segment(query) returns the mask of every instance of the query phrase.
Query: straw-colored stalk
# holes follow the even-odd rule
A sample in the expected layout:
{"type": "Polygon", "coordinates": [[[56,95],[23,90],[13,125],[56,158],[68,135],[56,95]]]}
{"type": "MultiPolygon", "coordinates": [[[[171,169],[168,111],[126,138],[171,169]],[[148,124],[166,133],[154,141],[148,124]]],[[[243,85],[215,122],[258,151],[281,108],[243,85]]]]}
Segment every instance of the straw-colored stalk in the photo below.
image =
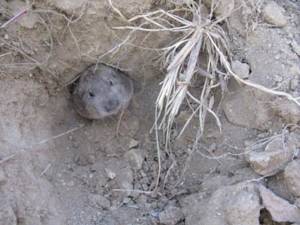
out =
{"type": "MultiPolygon", "coordinates": [[[[197,132],[195,144],[199,141],[203,133],[207,113],[210,113],[215,119],[218,126],[221,132],[221,123],[217,115],[213,110],[214,102],[214,95],[211,89],[218,88],[224,89],[227,78],[232,77],[240,83],[274,95],[282,96],[300,105],[299,99],[293,97],[287,93],[273,90],[257,84],[242,79],[232,71],[229,46],[226,34],[219,23],[225,20],[229,15],[223,17],[216,20],[212,20],[212,12],[205,17],[201,9],[200,5],[192,1],[174,10],[167,11],[160,9],[156,11],[139,15],[127,20],[129,25],[114,28],[124,30],[150,32],[171,32],[176,33],[178,38],[169,46],[162,49],[165,56],[164,65],[167,71],[164,79],[161,84],[161,88],[156,103],[156,119],[154,128],[156,132],[158,155],[159,161],[160,159],[160,148],[158,130],[162,130],[165,144],[165,149],[170,151],[171,132],[175,119],[184,101],[187,100],[192,110],[191,116],[186,122],[179,134],[179,137],[187,126],[190,121],[196,116],[199,122],[199,131],[197,132]],[[200,91],[198,96],[193,96],[189,90],[192,80],[196,76],[204,77],[204,83],[200,91]],[[199,64],[201,52],[208,56],[206,68],[201,68],[199,64]],[[181,16],[184,13],[185,17],[181,16]]],[[[116,11],[119,16],[121,11],[116,11]]],[[[160,161],[159,162],[159,175],[160,173],[160,161]]],[[[121,13],[123,21],[124,16],[121,13]]],[[[158,176],[156,188],[158,184],[158,176]]]]}

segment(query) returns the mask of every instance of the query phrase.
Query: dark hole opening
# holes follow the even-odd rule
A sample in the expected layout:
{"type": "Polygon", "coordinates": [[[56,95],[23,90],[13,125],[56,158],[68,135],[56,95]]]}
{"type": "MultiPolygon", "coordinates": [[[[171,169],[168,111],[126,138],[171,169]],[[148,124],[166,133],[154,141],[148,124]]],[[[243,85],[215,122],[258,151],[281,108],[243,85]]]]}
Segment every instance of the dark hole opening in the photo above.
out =
{"type": "Polygon", "coordinates": [[[260,215],[259,219],[260,225],[290,225],[293,223],[285,222],[281,222],[281,223],[273,221],[272,218],[271,214],[265,209],[263,209],[260,211],[260,215]]]}

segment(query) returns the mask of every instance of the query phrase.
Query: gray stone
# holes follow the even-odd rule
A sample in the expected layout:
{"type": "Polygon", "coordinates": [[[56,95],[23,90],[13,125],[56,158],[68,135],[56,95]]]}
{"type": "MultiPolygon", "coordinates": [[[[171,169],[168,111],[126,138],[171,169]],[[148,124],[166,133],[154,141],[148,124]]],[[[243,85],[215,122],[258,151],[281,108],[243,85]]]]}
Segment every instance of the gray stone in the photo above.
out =
{"type": "Polygon", "coordinates": [[[138,147],[139,143],[140,142],[134,139],[131,139],[129,143],[129,149],[135,148],[138,147]]]}
{"type": "Polygon", "coordinates": [[[300,160],[294,160],[288,164],[284,171],[284,178],[290,192],[292,194],[297,197],[300,197],[300,160]]]}
{"type": "Polygon", "coordinates": [[[250,69],[249,65],[247,63],[243,63],[237,60],[236,60],[232,62],[232,68],[233,72],[239,76],[243,79],[245,79],[249,77],[249,73],[250,69]]]}
{"type": "Polygon", "coordinates": [[[185,216],[185,221],[187,225],[222,225],[226,224],[235,225],[259,225],[259,217],[261,208],[259,196],[256,184],[250,183],[239,183],[235,185],[226,186],[219,189],[212,194],[211,197],[205,197],[200,193],[189,196],[181,202],[185,216]]]}
{"type": "Polygon", "coordinates": [[[110,201],[108,199],[101,195],[97,194],[89,194],[88,198],[89,202],[90,205],[96,208],[105,209],[109,209],[110,207],[110,201]]]}
{"type": "Polygon", "coordinates": [[[255,191],[250,189],[250,191],[245,188],[245,189],[238,190],[238,192],[225,204],[227,204],[225,210],[226,220],[228,224],[235,225],[241,225],[239,224],[248,225],[252,225],[259,224],[258,220],[261,207],[258,195],[255,191]]]}
{"type": "Polygon", "coordinates": [[[143,160],[144,162],[144,157],[141,150],[139,149],[133,149],[124,154],[126,159],[129,163],[132,168],[132,169],[136,170],[140,170],[142,168],[143,160]]]}
{"type": "Polygon", "coordinates": [[[263,93],[255,89],[244,87],[238,90],[227,95],[224,100],[223,107],[224,112],[228,120],[232,123],[236,125],[249,128],[253,128],[261,130],[267,130],[270,126],[270,122],[272,119],[272,112],[266,106],[265,102],[268,101],[269,96],[267,96],[263,93]]]}
{"type": "Polygon", "coordinates": [[[178,223],[180,221],[184,219],[184,215],[180,208],[173,206],[169,205],[171,206],[167,206],[159,215],[159,220],[161,224],[168,225],[174,225],[178,223]]]}
{"type": "Polygon", "coordinates": [[[282,27],[286,25],[287,23],[287,19],[284,14],[284,9],[275,2],[273,1],[271,1],[267,3],[263,10],[263,15],[266,21],[267,22],[278,27],[282,27]]]}
{"type": "Polygon", "coordinates": [[[271,107],[276,116],[279,116],[285,123],[296,124],[300,122],[300,106],[299,106],[295,103],[290,101],[285,98],[277,98],[271,103],[271,107]]]}
{"type": "Polygon", "coordinates": [[[262,202],[264,206],[272,216],[272,220],[278,222],[290,222],[299,223],[300,221],[300,209],[296,206],[291,204],[287,201],[274,194],[273,192],[262,185],[259,186],[260,195],[262,199],[262,202]]]}
{"type": "Polygon", "coordinates": [[[246,159],[250,164],[250,165],[254,170],[257,173],[264,176],[270,176],[275,174],[284,169],[284,167],[293,159],[296,150],[296,146],[294,140],[290,137],[288,141],[283,145],[282,137],[278,137],[273,140],[266,146],[265,151],[261,152],[250,152],[246,159]]]}
{"type": "Polygon", "coordinates": [[[120,193],[124,194],[124,197],[131,194],[131,190],[133,189],[133,172],[128,162],[124,160],[120,160],[113,158],[105,162],[107,165],[105,168],[106,173],[109,178],[115,180],[116,184],[115,188],[118,189],[123,189],[120,193]]]}

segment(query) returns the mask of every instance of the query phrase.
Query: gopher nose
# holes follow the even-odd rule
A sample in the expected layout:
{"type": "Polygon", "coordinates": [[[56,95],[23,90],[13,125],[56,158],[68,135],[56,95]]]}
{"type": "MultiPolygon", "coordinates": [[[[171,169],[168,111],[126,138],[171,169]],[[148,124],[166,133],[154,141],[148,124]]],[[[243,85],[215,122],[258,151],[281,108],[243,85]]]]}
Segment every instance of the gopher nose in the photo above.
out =
{"type": "Polygon", "coordinates": [[[111,99],[106,102],[105,101],[104,109],[107,110],[105,111],[109,113],[115,110],[119,105],[119,101],[116,99],[111,99]]]}

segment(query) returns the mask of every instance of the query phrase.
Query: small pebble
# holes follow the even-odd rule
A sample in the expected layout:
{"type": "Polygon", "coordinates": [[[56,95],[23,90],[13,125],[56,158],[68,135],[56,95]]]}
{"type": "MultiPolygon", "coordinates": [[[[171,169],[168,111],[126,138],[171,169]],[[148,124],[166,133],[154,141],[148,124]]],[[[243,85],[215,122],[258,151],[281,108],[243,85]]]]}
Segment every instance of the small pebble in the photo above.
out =
{"type": "Polygon", "coordinates": [[[129,149],[135,148],[138,147],[139,143],[137,140],[133,139],[131,139],[129,143],[129,149]]]}
{"type": "Polygon", "coordinates": [[[180,208],[173,206],[168,206],[160,213],[159,214],[159,219],[160,223],[164,224],[165,225],[175,225],[180,221],[184,219],[184,215],[180,208]]]}
{"type": "Polygon", "coordinates": [[[243,79],[247,79],[249,76],[250,67],[249,66],[247,63],[243,63],[239,61],[238,62],[237,60],[232,62],[232,68],[234,73],[235,73],[243,79]]]}
{"type": "Polygon", "coordinates": [[[290,89],[294,91],[295,90],[296,90],[299,85],[299,80],[296,78],[295,78],[291,80],[290,83],[290,89]]]}
{"type": "Polygon", "coordinates": [[[107,168],[105,168],[105,171],[108,178],[112,180],[113,179],[116,177],[116,173],[115,173],[109,169],[107,168]]]}
{"type": "Polygon", "coordinates": [[[107,209],[105,210],[109,209],[111,205],[109,200],[103,196],[98,194],[89,194],[88,198],[90,205],[96,208],[107,209]]]}

